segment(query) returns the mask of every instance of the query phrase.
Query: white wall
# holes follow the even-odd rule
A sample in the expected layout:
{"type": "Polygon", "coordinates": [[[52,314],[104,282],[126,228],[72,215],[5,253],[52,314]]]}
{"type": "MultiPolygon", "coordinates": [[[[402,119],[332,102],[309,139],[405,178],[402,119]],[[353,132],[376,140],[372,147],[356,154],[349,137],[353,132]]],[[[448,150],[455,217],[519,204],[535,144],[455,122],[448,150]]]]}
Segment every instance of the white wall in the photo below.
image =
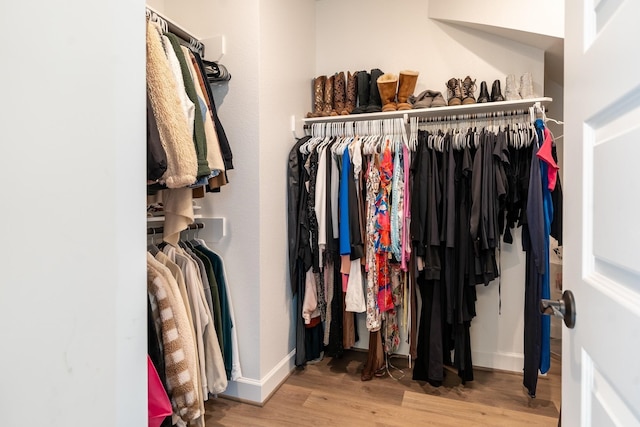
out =
{"type": "Polygon", "coordinates": [[[534,77],[534,88],[537,93],[542,93],[544,79],[543,54],[541,50],[480,31],[446,24],[428,19],[429,2],[422,0],[401,0],[391,4],[382,0],[374,0],[365,2],[332,0],[321,0],[316,3],[316,74],[328,74],[343,70],[369,70],[376,67],[385,72],[397,74],[401,69],[412,69],[420,72],[415,94],[427,88],[441,91],[446,96],[446,81],[452,77],[463,78],[468,75],[477,80],[478,88],[482,80],[486,80],[490,89],[494,79],[501,79],[503,92],[506,74],[520,75],[529,70],[534,77]]]}
{"type": "MultiPolygon", "coordinates": [[[[396,74],[404,68],[421,71],[415,93],[428,88],[441,91],[446,95],[446,81],[452,77],[464,78],[468,74],[479,82],[486,79],[490,91],[493,80],[500,78],[504,95],[505,75],[512,74],[519,76],[528,70],[533,76],[535,93],[544,94],[544,54],[542,50],[478,30],[437,22],[428,18],[430,2],[422,0],[404,0],[392,3],[376,0],[366,2],[331,0],[316,1],[316,75],[329,74],[339,71],[377,68],[396,74]]],[[[520,371],[522,367],[523,336],[524,274],[524,255],[520,249],[520,229],[514,233],[516,240],[511,248],[504,247],[502,261],[502,314],[499,314],[498,284],[494,282],[487,287],[478,287],[477,317],[471,322],[472,348],[474,352],[474,364],[493,368],[520,371]]],[[[362,339],[358,346],[365,347],[367,343],[364,324],[361,320],[360,329],[362,339]]],[[[406,352],[409,348],[404,344],[399,351],[406,352]]],[[[485,8],[489,14],[496,9],[485,8]]]]}
{"type": "MultiPolygon", "coordinates": [[[[295,348],[295,319],[288,276],[287,205],[287,155],[295,141],[291,131],[290,119],[293,114],[299,119],[307,111],[310,83],[315,67],[313,48],[315,41],[314,15],[315,5],[313,0],[261,0],[260,5],[260,141],[259,145],[260,173],[260,274],[261,374],[263,378],[295,348]]],[[[294,357],[287,361],[289,367],[293,367],[294,357]]]]}
{"type": "Polygon", "coordinates": [[[2,152],[0,159],[0,178],[4,184],[0,231],[5,247],[0,258],[0,320],[3,343],[0,371],[0,399],[4,424],[12,426],[139,426],[147,424],[146,341],[146,301],[144,180],[145,176],[145,70],[144,2],[120,0],[110,2],[70,0],[63,3],[43,1],[27,2],[1,2],[0,9],[4,64],[0,73],[2,152]]]}
{"type": "Polygon", "coordinates": [[[530,2],[507,0],[486,0],[477,5],[464,0],[429,0],[429,14],[430,18],[462,22],[466,25],[472,24],[503,29],[510,29],[533,34],[560,38],[564,38],[564,1],[558,0],[539,0],[534,3],[530,2]]]}
{"type": "Polygon", "coordinates": [[[217,194],[210,194],[201,202],[203,215],[226,218],[227,234],[223,240],[211,246],[224,258],[235,309],[240,355],[244,377],[260,380],[259,360],[261,356],[259,351],[260,331],[256,324],[260,311],[259,288],[260,281],[259,268],[260,256],[259,245],[259,160],[258,156],[259,138],[259,78],[258,74],[260,45],[258,32],[259,22],[258,0],[246,0],[230,2],[213,0],[192,0],[188,2],[176,0],[165,0],[165,14],[198,37],[207,37],[218,34],[224,34],[227,40],[227,54],[222,60],[233,76],[229,83],[214,90],[219,114],[232,148],[235,169],[228,173],[230,183],[217,194]]]}

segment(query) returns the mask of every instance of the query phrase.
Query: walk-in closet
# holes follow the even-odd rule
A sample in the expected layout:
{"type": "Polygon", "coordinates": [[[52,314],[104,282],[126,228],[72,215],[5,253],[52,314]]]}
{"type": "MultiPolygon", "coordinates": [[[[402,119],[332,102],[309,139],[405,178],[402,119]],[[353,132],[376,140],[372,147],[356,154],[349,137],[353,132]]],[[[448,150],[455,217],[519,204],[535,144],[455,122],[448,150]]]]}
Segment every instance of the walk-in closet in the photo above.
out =
{"type": "Polygon", "coordinates": [[[640,274],[633,244],[638,238],[635,161],[638,155],[637,63],[623,46],[640,37],[636,2],[543,1],[527,5],[501,0],[472,4],[463,0],[404,0],[396,2],[353,0],[141,0],[37,2],[0,5],[0,31],[5,41],[2,94],[0,175],[6,183],[0,230],[5,239],[0,286],[0,317],[6,342],[0,396],[6,424],[47,426],[380,425],[559,425],[637,425],[640,420],[639,368],[632,358],[640,349],[633,329],[638,323],[640,274]]]}

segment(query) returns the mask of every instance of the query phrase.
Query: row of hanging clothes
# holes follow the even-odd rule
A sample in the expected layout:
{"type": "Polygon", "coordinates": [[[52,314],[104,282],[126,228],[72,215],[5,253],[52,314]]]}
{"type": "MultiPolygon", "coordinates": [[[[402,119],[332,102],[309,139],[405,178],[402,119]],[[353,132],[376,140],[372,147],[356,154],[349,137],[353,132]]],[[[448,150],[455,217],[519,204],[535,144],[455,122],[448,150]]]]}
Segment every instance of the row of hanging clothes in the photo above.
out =
{"type": "Polygon", "coordinates": [[[147,254],[148,326],[148,345],[149,355],[171,404],[172,416],[165,419],[161,426],[205,425],[205,400],[226,390],[229,380],[236,380],[242,376],[239,358],[238,344],[231,293],[223,259],[201,239],[196,234],[203,224],[194,224],[189,228],[195,230],[191,236],[188,230],[176,246],[164,243],[156,244],[155,237],[164,233],[162,228],[147,229],[151,239],[147,254]]]}
{"type": "Polygon", "coordinates": [[[177,27],[171,27],[179,36],[170,31],[170,25],[154,11],[147,8],[146,40],[147,124],[147,192],[151,203],[164,203],[167,220],[165,227],[165,240],[176,243],[180,232],[194,221],[192,205],[193,197],[204,197],[206,192],[217,192],[228,183],[227,171],[233,169],[233,156],[225,131],[218,116],[212,90],[207,72],[208,67],[201,56],[204,45],[177,27]]]}
{"type": "Polygon", "coordinates": [[[338,357],[358,340],[354,317],[356,313],[365,313],[370,352],[361,376],[364,381],[389,372],[388,356],[399,349],[401,330],[409,337],[410,355],[415,361],[412,378],[437,386],[443,383],[445,365],[454,366],[463,382],[474,380],[469,329],[476,312],[476,285],[488,285],[500,276],[500,246],[513,243],[512,228],[521,227],[527,262],[525,314],[525,345],[525,384],[534,396],[533,372],[548,370],[543,354],[548,351],[549,327],[536,309],[540,297],[548,296],[548,245],[549,233],[560,233],[561,204],[561,194],[552,139],[542,120],[532,120],[532,112],[521,111],[496,117],[441,117],[430,121],[411,116],[408,127],[402,119],[311,124],[311,134],[299,139],[289,153],[288,200],[290,281],[296,300],[298,317],[296,365],[301,366],[324,355],[338,357]]]}
{"type": "Polygon", "coordinates": [[[152,239],[147,255],[148,327],[148,352],[170,406],[171,417],[163,418],[167,414],[152,414],[153,392],[160,394],[160,390],[149,382],[149,425],[176,426],[205,425],[205,400],[225,391],[229,381],[242,377],[230,290],[222,258],[201,239],[185,236],[185,230],[201,228],[195,221],[193,198],[204,197],[206,192],[215,192],[228,183],[227,171],[233,169],[233,158],[229,142],[217,113],[209,76],[212,67],[203,60],[203,44],[183,30],[147,7],[146,38],[147,126],[147,196],[148,216],[164,216],[163,227],[149,229],[152,239]],[[155,235],[162,235],[162,243],[155,245],[155,235]]]}

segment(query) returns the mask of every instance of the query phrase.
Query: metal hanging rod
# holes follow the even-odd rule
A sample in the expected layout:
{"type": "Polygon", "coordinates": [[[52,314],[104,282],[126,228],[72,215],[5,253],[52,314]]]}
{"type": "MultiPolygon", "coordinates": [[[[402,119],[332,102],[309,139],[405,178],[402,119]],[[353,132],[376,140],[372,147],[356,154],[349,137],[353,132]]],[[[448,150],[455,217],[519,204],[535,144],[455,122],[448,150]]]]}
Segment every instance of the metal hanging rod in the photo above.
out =
{"type": "Polygon", "coordinates": [[[191,49],[199,52],[202,57],[204,57],[204,44],[196,37],[179,25],[164,16],[149,6],[147,4],[145,13],[147,18],[153,22],[157,22],[161,26],[165,32],[169,32],[175,35],[186,43],[191,49]]]}
{"type": "MultiPolygon", "coordinates": [[[[161,227],[150,227],[152,228],[147,228],[147,235],[150,235],[163,234],[165,228],[161,227]]],[[[187,230],[197,230],[204,229],[205,225],[202,223],[193,223],[188,226],[187,230]]]]}

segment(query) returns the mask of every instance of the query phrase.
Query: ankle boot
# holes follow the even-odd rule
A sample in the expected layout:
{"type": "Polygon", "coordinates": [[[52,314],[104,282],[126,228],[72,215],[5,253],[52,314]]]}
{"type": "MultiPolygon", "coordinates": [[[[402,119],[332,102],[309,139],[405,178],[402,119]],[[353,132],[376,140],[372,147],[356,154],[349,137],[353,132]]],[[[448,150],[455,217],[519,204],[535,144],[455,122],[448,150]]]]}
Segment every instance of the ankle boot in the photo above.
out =
{"type": "Polygon", "coordinates": [[[505,97],[507,101],[520,100],[521,98],[517,84],[516,78],[514,74],[509,74],[506,78],[505,97]]]}
{"type": "Polygon", "coordinates": [[[380,69],[372,69],[370,77],[370,92],[369,101],[365,112],[367,113],[382,112],[382,104],[378,87],[377,82],[378,78],[384,74],[380,69]]]}
{"type": "Polygon", "coordinates": [[[378,78],[377,83],[378,89],[380,94],[382,105],[382,111],[384,112],[397,110],[397,105],[395,101],[396,97],[396,93],[398,84],[398,78],[393,74],[384,74],[378,78]]]}
{"type": "Polygon", "coordinates": [[[500,79],[499,81],[498,79],[493,82],[492,87],[491,98],[491,102],[498,102],[503,101],[505,100],[501,92],[501,88],[500,79]]]}
{"type": "Polygon", "coordinates": [[[333,109],[334,83],[334,75],[327,77],[325,82],[324,101],[324,107],[322,111],[322,116],[327,117],[325,116],[330,116],[333,109]]]}
{"type": "Polygon", "coordinates": [[[520,85],[520,91],[519,93],[522,99],[528,99],[536,97],[533,90],[533,82],[532,78],[531,73],[527,72],[521,76],[520,85]]]}
{"type": "Polygon", "coordinates": [[[326,76],[319,76],[313,80],[313,101],[314,105],[313,112],[307,113],[306,117],[309,118],[320,117],[322,114],[324,98],[324,89],[326,78],[326,76]]]}
{"type": "Polygon", "coordinates": [[[357,82],[355,73],[351,74],[348,70],[347,75],[347,82],[346,97],[346,101],[344,109],[340,113],[343,115],[348,115],[354,110],[356,102],[356,98],[358,93],[357,88],[357,82]]]}
{"type": "Polygon", "coordinates": [[[446,85],[448,90],[448,106],[462,105],[462,100],[460,80],[456,78],[450,78],[446,85]]]}
{"type": "Polygon", "coordinates": [[[357,96],[358,106],[354,108],[351,114],[360,114],[365,112],[369,101],[370,95],[370,78],[369,74],[365,71],[357,71],[355,75],[357,82],[357,96]]]}
{"type": "Polygon", "coordinates": [[[481,83],[480,89],[480,93],[477,100],[478,103],[484,103],[489,102],[490,99],[486,83],[487,82],[483,81],[481,83]]]}
{"type": "Polygon", "coordinates": [[[474,94],[475,89],[476,85],[475,84],[475,80],[471,80],[470,76],[468,76],[461,82],[462,104],[464,105],[476,103],[476,100],[474,94]]]}
{"type": "Polygon", "coordinates": [[[397,110],[408,110],[412,109],[412,105],[407,102],[409,96],[413,94],[417,83],[419,72],[415,71],[408,70],[404,70],[400,72],[398,87],[397,98],[398,103],[397,110]]]}
{"type": "Polygon", "coordinates": [[[336,116],[341,114],[345,107],[345,93],[346,89],[345,78],[344,72],[335,73],[333,86],[334,88],[334,108],[331,112],[331,116],[336,116]]]}

